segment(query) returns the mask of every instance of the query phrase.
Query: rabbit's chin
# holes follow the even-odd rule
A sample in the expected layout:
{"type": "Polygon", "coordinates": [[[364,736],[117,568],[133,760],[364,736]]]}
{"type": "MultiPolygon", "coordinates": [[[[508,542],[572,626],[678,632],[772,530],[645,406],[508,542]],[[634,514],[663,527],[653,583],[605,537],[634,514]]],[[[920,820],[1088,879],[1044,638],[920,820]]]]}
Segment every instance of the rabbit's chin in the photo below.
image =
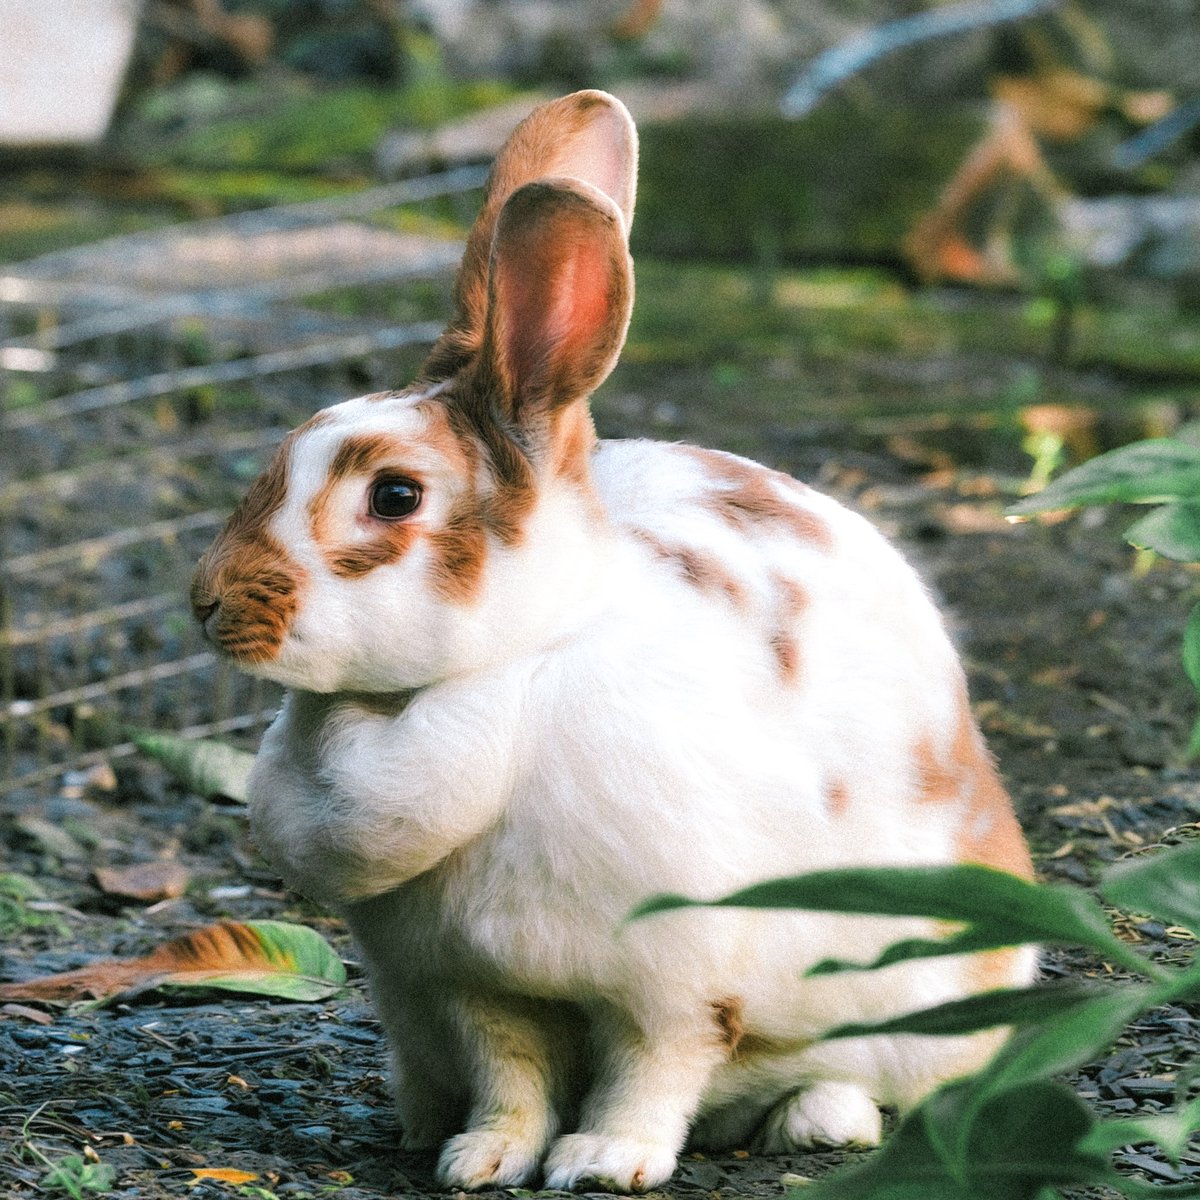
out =
{"type": "Polygon", "coordinates": [[[281,685],[288,689],[319,694],[354,692],[386,695],[412,691],[427,682],[397,678],[384,662],[375,662],[365,671],[361,664],[342,662],[329,656],[310,655],[290,648],[286,643],[272,660],[257,662],[237,662],[239,669],[258,678],[281,685]]]}

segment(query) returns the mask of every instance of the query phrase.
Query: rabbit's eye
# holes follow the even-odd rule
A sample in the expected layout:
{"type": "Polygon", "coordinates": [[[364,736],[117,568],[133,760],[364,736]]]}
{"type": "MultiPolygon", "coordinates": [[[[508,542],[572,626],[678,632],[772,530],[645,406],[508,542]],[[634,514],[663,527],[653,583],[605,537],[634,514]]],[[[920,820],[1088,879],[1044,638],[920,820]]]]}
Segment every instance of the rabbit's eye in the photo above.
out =
{"type": "Polygon", "coordinates": [[[375,517],[387,520],[393,520],[407,516],[416,510],[420,503],[423,489],[415,481],[405,478],[389,478],[378,481],[373,487],[370,496],[370,514],[375,517]]]}

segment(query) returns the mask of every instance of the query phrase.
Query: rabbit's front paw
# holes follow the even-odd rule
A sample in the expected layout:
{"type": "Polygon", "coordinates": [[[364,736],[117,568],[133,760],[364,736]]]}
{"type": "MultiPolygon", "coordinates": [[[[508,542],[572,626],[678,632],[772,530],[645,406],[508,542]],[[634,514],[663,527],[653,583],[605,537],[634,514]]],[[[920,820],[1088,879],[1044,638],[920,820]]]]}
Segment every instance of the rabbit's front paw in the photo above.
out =
{"type": "Polygon", "coordinates": [[[584,1180],[595,1181],[604,1187],[623,1192],[643,1192],[664,1182],[673,1174],[676,1164],[676,1155],[672,1146],[593,1134],[577,1133],[563,1136],[555,1142],[545,1164],[546,1186],[551,1189],[572,1189],[584,1180]]]}
{"type": "Polygon", "coordinates": [[[517,1186],[525,1182],[536,1170],[542,1147],[502,1131],[478,1130],[457,1134],[444,1144],[437,1166],[437,1182],[448,1188],[471,1190],[487,1187],[517,1186]]]}
{"type": "Polygon", "coordinates": [[[880,1112],[874,1100],[857,1084],[824,1080],[786,1097],[768,1114],[755,1142],[755,1149],[763,1153],[777,1153],[831,1147],[871,1147],[879,1144],[882,1136],[882,1122],[880,1112]]]}

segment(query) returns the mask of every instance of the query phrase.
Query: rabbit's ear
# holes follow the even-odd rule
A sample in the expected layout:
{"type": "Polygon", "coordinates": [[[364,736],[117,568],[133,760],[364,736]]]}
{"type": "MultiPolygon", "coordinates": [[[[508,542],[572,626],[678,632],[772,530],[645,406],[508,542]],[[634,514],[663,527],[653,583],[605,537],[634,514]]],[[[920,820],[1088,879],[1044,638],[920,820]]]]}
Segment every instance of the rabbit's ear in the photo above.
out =
{"type": "Polygon", "coordinates": [[[489,257],[499,215],[510,195],[527,183],[550,177],[574,178],[590,184],[612,200],[622,215],[626,239],[633,215],[637,168],[637,132],[626,108],[614,97],[599,90],[581,91],[540,106],[517,126],[500,152],[491,171],[483,205],[471,231],[455,285],[456,314],[426,361],[421,375],[430,380],[448,378],[479,350],[487,311],[489,257]]]}
{"type": "Polygon", "coordinates": [[[575,179],[549,179],[525,185],[511,195],[497,219],[489,276],[487,314],[474,387],[513,424],[528,426],[575,400],[587,397],[611,371],[623,344],[633,303],[632,269],[623,218],[615,204],[601,191],[575,179]]]}

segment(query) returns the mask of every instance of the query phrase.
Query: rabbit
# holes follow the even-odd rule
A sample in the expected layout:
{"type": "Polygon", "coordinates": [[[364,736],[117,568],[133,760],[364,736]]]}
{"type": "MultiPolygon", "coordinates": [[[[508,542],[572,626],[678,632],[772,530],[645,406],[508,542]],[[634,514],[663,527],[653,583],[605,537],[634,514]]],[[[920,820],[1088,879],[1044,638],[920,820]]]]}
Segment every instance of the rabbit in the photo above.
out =
{"type": "Polygon", "coordinates": [[[790,477],[729,453],[647,440],[597,441],[588,399],[610,372],[625,339],[634,291],[628,243],[637,163],[636,129],[619,100],[584,90],[541,106],[516,128],[496,160],[455,287],[456,311],[411,388],[335,403],[290,434],[197,566],[193,611],[214,647],[247,671],[291,688],[264,739],[249,781],[252,836],[290,886],[344,914],[360,950],[394,1060],[394,1090],[404,1148],[440,1148],[437,1179],[449,1189],[599,1184],[641,1192],[670,1178],[683,1145],[781,1150],[879,1142],[882,1106],[910,1107],[941,1083],[979,1068],[1004,1032],[945,1038],[898,1036],[821,1041],[833,1024],[882,1018],[1032,978],[1030,948],[902,963],[877,972],[806,978],[806,969],[829,955],[865,960],[901,937],[937,936],[934,921],[700,907],[624,924],[637,902],[663,890],[709,899],[764,879],[835,866],[979,863],[1030,877],[1028,849],[968,705],[963,672],[938,612],[911,567],[865,519],[790,477]]]}

